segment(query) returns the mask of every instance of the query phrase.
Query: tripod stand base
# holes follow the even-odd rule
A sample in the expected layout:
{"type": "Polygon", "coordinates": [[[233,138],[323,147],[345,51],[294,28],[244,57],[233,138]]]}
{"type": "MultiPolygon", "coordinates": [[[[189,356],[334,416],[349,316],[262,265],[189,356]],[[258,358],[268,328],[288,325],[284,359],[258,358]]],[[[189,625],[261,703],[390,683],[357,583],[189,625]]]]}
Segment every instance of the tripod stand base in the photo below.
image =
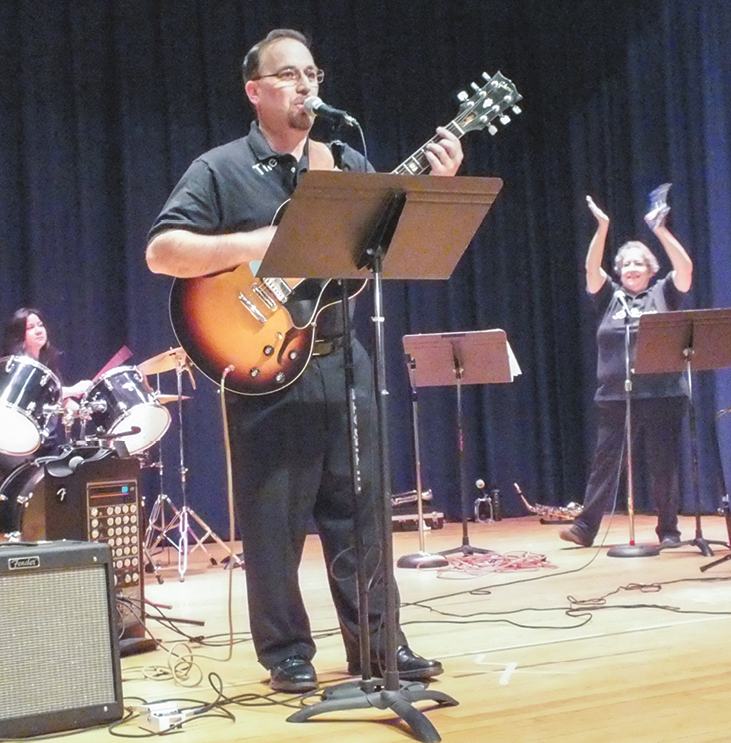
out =
{"type": "Polygon", "coordinates": [[[445,567],[449,565],[448,560],[439,554],[432,554],[425,552],[418,552],[400,557],[397,562],[397,567],[402,568],[419,568],[423,569],[445,567]]]}
{"type": "Polygon", "coordinates": [[[708,557],[714,556],[714,552],[710,545],[715,544],[728,547],[727,543],[721,541],[711,540],[707,540],[702,537],[696,537],[691,540],[680,541],[677,545],[673,545],[673,548],[675,548],[688,545],[697,547],[703,556],[708,557]]]}
{"type": "Polygon", "coordinates": [[[467,544],[454,548],[438,552],[439,555],[447,555],[461,553],[466,556],[477,554],[493,554],[495,550],[480,548],[467,544]]]}
{"type": "Polygon", "coordinates": [[[639,557],[656,556],[660,554],[660,546],[649,545],[623,544],[625,545],[614,545],[608,550],[607,555],[611,557],[639,557]]]}
{"type": "Polygon", "coordinates": [[[706,565],[700,567],[700,571],[704,572],[716,566],[724,563],[731,560],[731,554],[728,554],[706,565]]]}
{"type": "Polygon", "coordinates": [[[424,700],[436,701],[440,706],[455,706],[459,703],[450,696],[441,692],[429,690],[427,686],[420,682],[400,682],[399,690],[388,690],[383,687],[383,679],[370,679],[343,683],[326,689],[322,695],[322,701],[306,706],[287,718],[287,722],[305,722],[313,716],[334,711],[371,708],[382,709],[390,709],[410,727],[416,739],[425,743],[437,743],[442,740],[437,730],[421,711],[413,706],[413,702],[424,700]]]}

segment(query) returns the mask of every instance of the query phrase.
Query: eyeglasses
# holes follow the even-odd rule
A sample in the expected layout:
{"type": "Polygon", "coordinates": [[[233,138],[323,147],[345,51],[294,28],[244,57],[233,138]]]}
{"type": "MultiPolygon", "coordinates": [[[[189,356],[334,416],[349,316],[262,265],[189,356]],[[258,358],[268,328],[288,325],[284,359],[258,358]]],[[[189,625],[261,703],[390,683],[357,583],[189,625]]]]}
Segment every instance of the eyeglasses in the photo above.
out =
{"type": "Polygon", "coordinates": [[[308,68],[302,71],[294,67],[286,67],[273,74],[259,75],[251,80],[258,80],[266,78],[276,78],[282,83],[286,85],[294,85],[298,83],[301,75],[304,75],[310,84],[319,84],[323,82],[325,74],[323,70],[314,67],[308,68]]]}

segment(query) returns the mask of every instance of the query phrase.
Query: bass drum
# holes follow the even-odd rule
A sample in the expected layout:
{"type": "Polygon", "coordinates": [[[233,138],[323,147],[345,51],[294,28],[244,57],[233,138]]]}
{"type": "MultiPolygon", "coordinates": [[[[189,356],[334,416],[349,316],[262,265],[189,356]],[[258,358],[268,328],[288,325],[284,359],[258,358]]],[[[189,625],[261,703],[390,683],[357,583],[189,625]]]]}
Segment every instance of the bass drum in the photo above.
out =
{"type": "Polygon", "coordinates": [[[3,482],[0,488],[0,532],[11,540],[36,541],[45,539],[44,500],[42,496],[44,479],[44,461],[38,460],[27,462],[14,470],[3,482]]]}
{"type": "Polygon", "coordinates": [[[20,456],[28,455],[37,450],[48,434],[47,427],[51,419],[56,413],[62,397],[62,388],[60,380],[51,370],[34,359],[22,356],[10,356],[0,359],[0,452],[11,455],[20,456]]]}
{"type": "Polygon", "coordinates": [[[119,367],[103,374],[86,393],[81,402],[81,410],[87,410],[90,414],[90,429],[85,432],[93,438],[96,435],[119,435],[134,429],[140,429],[135,433],[119,437],[125,443],[130,454],[136,454],[145,450],[161,439],[170,425],[171,419],[169,412],[158,400],[141,373],[136,367],[119,367]]]}

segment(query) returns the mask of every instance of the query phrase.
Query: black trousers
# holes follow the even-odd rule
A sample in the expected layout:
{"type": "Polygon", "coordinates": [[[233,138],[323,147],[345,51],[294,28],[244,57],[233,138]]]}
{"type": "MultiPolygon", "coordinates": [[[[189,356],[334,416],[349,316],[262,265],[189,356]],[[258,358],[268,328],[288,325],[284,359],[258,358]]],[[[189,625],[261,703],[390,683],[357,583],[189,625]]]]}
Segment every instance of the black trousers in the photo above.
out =
{"type": "MultiPolygon", "coordinates": [[[[258,659],[267,669],[294,655],[310,659],[315,655],[315,646],[297,575],[309,526],[314,526],[320,536],[332,595],[349,662],[360,661],[354,531],[356,516],[350,465],[350,449],[343,365],[343,349],[326,356],[313,358],[301,378],[280,393],[258,397],[229,396],[228,409],[238,521],[243,543],[251,631],[258,659]]],[[[382,510],[374,484],[377,463],[375,395],[371,360],[357,340],[353,347],[362,493],[363,521],[360,530],[367,548],[371,653],[378,656],[385,603],[379,526],[382,510]]],[[[397,636],[398,645],[407,642],[399,629],[397,636]]]]}
{"type": "MultiPolygon", "coordinates": [[[[641,398],[631,400],[631,418],[634,465],[637,444],[643,439],[651,498],[658,514],[657,534],[659,539],[669,536],[679,536],[677,518],[679,507],[679,473],[681,428],[687,405],[687,397],[671,397],[667,398],[641,398]]],[[[598,532],[603,515],[612,505],[620,478],[624,472],[625,414],[625,401],[602,401],[597,403],[598,426],[596,446],[592,468],[586,490],[583,511],[575,520],[575,527],[589,540],[593,540],[598,532]]]]}

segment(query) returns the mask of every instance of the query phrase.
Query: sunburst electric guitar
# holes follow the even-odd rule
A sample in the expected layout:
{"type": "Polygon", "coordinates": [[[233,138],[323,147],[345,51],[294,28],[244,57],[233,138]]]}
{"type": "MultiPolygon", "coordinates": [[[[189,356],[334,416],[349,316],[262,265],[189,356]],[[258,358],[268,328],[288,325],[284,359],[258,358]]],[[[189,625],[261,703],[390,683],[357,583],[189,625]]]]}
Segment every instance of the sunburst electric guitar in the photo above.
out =
{"type": "MultiPolygon", "coordinates": [[[[291,385],[304,371],[312,355],[318,314],[343,297],[338,282],[324,282],[312,279],[280,279],[255,277],[248,263],[232,270],[196,278],[174,280],[170,296],[170,317],[177,339],[195,365],[206,376],[218,384],[226,367],[233,367],[226,379],[227,388],[244,395],[263,395],[272,393],[291,385]],[[307,306],[306,317],[299,317],[293,308],[307,306]],[[305,306],[300,299],[311,300],[305,306]]],[[[522,98],[511,81],[498,72],[492,77],[484,73],[485,85],[473,84],[473,94],[461,93],[459,114],[445,127],[460,138],[470,131],[486,129],[492,134],[497,133],[496,119],[505,124],[510,120],[505,112],[509,108],[520,114],[517,102],[522,98]]],[[[425,145],[394,170],[395,174],[418,175],[429,169],[425,145]]],[[[355,295],[365,286],[366,281],[355,281],[351,293],[355,295]]]]}

